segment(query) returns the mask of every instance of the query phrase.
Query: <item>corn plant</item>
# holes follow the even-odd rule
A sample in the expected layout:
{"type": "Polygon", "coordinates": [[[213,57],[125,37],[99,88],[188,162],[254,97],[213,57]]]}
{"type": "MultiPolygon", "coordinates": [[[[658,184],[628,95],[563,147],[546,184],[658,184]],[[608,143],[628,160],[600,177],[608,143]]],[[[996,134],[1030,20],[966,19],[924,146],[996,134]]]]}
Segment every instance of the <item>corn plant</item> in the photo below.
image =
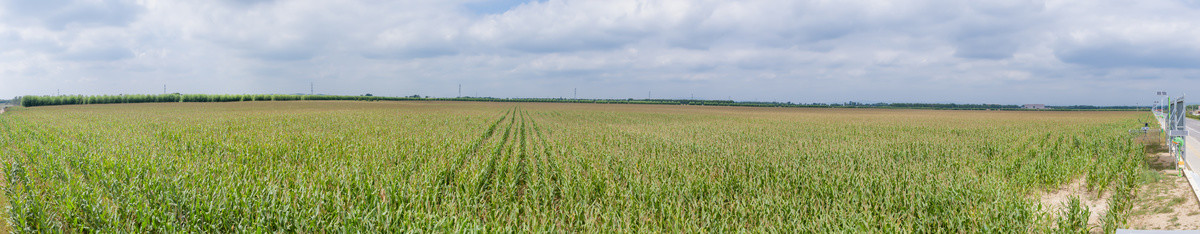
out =
{"type": "MultiPolygon", "coordinates": [[[[1092,190],[1113,192],[1111,209],[1104,218],[1105,226],[1121,227],[1136,187],[1141,150],[1124,132],[1146,114],[1133,112],[994,112],[864,109],[830,109],[476,102],[260,102],[282,97],[253,95],[222,98],[182,95],[170,103],[22,107],[0,116],[0,157],[10,228],[22,232],[381,232],[433,231],[649,232],[1041,232],[1054,223],[1031,195],[1084,177],[1092,190]]],[[[129,103],[104,100],[91,103],[129,103]]],[[[24,101],[77,102],[30,99],[24,101]]]]}

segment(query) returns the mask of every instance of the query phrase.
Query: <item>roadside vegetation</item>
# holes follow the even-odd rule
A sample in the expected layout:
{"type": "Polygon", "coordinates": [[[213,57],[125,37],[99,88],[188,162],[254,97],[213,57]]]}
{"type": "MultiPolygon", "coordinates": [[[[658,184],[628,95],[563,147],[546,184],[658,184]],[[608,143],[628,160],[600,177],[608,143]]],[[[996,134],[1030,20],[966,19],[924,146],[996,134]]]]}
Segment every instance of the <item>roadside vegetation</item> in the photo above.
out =
{"type": "Polygon", "coordinates": [[[393,231],[708,232],[993,232],[1111,231],[1126,224],[1143,165],[1143,148],[1128,132],[1150,116],[1143,112],[1009,112],[861,109],[708,107],[689,106],[458,102],[343,102],[310,102],[172,103],[21,107],[0,118],[0,155],[11,230],[33,232],[324,232],[393,231]],[[1034,194],[1082,179],[1090,190],[1113,195],[1099,225],[1088,225],[1090,211],[1073,201],[1062,209],[1043,208],[1034,194]]]}

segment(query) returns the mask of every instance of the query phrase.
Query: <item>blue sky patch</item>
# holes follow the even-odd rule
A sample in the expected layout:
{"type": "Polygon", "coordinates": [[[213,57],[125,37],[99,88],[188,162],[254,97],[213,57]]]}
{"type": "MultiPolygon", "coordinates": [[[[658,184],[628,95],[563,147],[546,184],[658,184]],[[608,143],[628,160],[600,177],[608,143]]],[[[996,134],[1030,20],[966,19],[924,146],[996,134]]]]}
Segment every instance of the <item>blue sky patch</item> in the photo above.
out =
{"type": "Polygon", "coordinates": [[[533,1],[531,0],[483,0],[483,1],[467,3],[463,5],[473,13],[480,15],[493,14],[500,14],[505,12],[524,3],[533,1]]]}

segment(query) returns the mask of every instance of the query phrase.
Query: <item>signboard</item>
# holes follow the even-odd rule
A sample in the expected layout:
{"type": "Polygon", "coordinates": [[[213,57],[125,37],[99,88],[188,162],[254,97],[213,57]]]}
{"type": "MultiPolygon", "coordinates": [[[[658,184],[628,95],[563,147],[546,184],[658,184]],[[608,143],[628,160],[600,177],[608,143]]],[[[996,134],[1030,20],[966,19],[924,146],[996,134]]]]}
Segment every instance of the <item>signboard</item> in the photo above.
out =
{"type": "Polygon", "coordinates": [[[1188,131],[1184,130],[1171,130],[1167,133],[1171,136],[1189,136],[1188,131]]]}
{"type": "Polygon", "coordinates": [[[1167,128],[1169,136],[1187,136],[1185,114],[1186,116],[1185,110],[1184,97],[1181,97],[1175,100],[1170,100],[1168,109],[1167,128]]]}

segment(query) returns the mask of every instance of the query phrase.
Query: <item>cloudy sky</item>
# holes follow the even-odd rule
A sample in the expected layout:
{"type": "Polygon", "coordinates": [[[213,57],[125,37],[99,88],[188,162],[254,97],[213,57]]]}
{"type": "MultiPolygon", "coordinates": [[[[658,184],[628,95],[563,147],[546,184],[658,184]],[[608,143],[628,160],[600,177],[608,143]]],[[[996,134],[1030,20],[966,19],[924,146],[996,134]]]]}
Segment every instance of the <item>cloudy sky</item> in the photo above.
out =
{"type": "Polygon", "coordinates": [[[693,98],[805,102],[903,102],[1127,105],[1152,103],[1154,91],[1200,94],[1200,0],[1057,0],[947,1],[897,0],[878,1],[728,0],[709,1],[573,0],[447,0],[377,1],[241,0],[195,1],[0,0],[0,98],[21,95],[163,93],[163,85],[171,93],[307,93],[313,83],[317,93],[348,94],[456,96],[461,83],[463,95],[505,97],[572,97],[575,88],[580,98],[693,98]]]}

